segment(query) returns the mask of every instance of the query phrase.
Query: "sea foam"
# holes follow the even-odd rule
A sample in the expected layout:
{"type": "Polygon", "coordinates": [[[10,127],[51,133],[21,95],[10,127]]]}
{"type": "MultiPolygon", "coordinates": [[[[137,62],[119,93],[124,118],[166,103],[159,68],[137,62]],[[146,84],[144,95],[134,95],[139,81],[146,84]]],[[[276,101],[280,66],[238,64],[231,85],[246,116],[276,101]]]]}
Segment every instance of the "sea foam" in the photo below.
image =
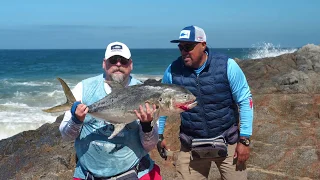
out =
{"type": "Polygon", "coordinates": [[[259,43],[252,45],[250,52],[247,57],[249,59],[257,59],[269,57],[275,57],[284,54],[288,53],[292,53],[296,51],[298,49],[294,48],[281,48],[281,46],[279,45],[273,45],[272,43],[268,43],[262,42],[264,43],[259,43]]]}

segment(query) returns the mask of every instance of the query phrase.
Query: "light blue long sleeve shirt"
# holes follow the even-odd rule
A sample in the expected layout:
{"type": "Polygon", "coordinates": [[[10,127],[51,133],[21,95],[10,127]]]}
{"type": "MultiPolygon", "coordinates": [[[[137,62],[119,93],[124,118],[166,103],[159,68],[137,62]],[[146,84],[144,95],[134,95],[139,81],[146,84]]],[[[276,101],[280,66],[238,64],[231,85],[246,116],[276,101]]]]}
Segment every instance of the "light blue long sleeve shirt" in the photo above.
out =
{"type": "MultiPolygon", "coordinates": [[[[243,72],[236,62],[229,57],[227,67],[227,75],[231,90],[234,101],[238,104],[240,111],[240,136],[250,137],[252,135],[253,115],[253,110],[252,95],[248,84],[245,76],[243,72]]],[[[162,79],[162,83],[172,84],[171,63],[166,70],[162,79]]],[[[165,123],[168,116],[161,116],[158,121],[159,125],[158,134],[164,134],[165,123]]],[[[205,62],[199,69],[195,70],[195,71],[198,76],[204,68],[206,64],[205,62]]]]}

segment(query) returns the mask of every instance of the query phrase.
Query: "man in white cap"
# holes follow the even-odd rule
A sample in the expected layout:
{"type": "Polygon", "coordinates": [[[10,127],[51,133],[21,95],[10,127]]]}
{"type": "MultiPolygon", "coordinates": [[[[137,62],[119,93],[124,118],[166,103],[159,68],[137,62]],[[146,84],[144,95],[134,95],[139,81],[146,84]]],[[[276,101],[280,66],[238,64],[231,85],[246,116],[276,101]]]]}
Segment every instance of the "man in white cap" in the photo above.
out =
{"type": "MultiPolygon", "coordinates": [[[[212,160],[217,165],[222,179],[229,180],[238,180],[247,179],[247,172],[244,165],[245,161],[249,158],[250,150],[249,146],[250,142],[249,138],[252,134],[253,110],[252,95],[244,74],[236,62],[225,55],[213,52],[207,46],[207,40],[206,35],[203,29],[196,26],[188,26],[181,30],[179,35],[179,39],[170,41],[177,44],[182,55],[170,64],[165,73],[162,80],[163,83],[176,84],[185,87],[193,93],[197,98],[198,105],[191,110],[181,113],[181,119],[180,134],[181,148],[177,158],[176,167],[178,173],[183,179],[198,180],[207,179],[208,177],[212,160]],[[238,126],[240,119],[240,129],[238,126]]],[[[166,158],[166,145],[163,137],[164,127],[166,117],[162,116],[159,120],[159,141],[157,146],[161,157],[166,158]]]]}
{"type": "MultiPolygon", "coordinates": [[[[113,125],[106,122],[97,120],[88,114],[88,110],[87,106],[101,99],[106,96],[111,92],[111,87],[104,81],[115,81],[125,86],[140,84],[142,83],[130,75],[133,68],[131,53],[128,47],[124,44],[120,42],[113,42],[107,46],[102,64],[105,73],[86,79],[77,84],[72,91],[77,101],[72,107],[71,110],[66,112],[64,118],[59,127],[61,134],[64,139],[75,140],[75,148],[78,159],[74,174],[74,180],[87,179],[92,179],[96,180],[103,179],[120,179],[118,180],[133,179],[147,180],[154,179],[161,179],[159,168],[149,156],[148,152],[155,147],[158,140],[157,126],[151,127],[152,115],[142,111],[138,111],[145,114],[140,121],[135,121],[127,125],[129,127],[122,130],[118,135],[111,139],[108,138],[114,129],[113,125]]],[[[150,107],[146,103],[145,107],[150,107]]]]}

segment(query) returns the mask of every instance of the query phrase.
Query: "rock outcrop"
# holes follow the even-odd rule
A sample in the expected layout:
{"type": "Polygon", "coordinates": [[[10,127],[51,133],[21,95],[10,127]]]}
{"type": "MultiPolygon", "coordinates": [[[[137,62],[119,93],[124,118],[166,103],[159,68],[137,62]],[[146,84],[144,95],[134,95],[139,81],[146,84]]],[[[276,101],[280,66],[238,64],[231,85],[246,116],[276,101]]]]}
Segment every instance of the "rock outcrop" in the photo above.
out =
{"type": "MultiPolygon", "coordinates": [[[[247,164],[250,179],[320,179],[320,47],[309,44],[290,54],[286,54],[276,57],[251,60],[241,60],[237,61],[245,73],[253,94],[254,106],[254,132],[252,138],[251,156],[247,164]]],[[[53,124],[45,124],[36,130],[23,132],[12,137],[0,141],[0,179],[71,179],[75,165],[75,156],[73,142],[63,141],[58,128],[61,119],[61,115],[53,124]]],[[[150,154],[160,166],[164,179],[175,179],[174,161],[170,159],[166,161],[162,160],[155,149],[150,154]]],[[[179,128],[179,121],[167,124],[165,137],[171,150],[179,150],[178,134],[179,128]]],[[[219,174],[214,164],[209,179],[219,179],[219,174]]]]}

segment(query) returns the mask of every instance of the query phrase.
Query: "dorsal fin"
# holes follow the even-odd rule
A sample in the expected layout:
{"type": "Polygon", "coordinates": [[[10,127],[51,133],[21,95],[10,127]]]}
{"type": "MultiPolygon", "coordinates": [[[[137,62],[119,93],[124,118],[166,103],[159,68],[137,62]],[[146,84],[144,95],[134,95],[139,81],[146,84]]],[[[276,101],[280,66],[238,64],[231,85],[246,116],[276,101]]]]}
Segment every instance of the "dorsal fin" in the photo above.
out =
{"type": "Polygon", "coordinates": [[[156,79],[147,79],[147,80],[143,82],[143,84],[148,85],[156,85],[161,84],[161,80],[157,81],[156,79]]]}

